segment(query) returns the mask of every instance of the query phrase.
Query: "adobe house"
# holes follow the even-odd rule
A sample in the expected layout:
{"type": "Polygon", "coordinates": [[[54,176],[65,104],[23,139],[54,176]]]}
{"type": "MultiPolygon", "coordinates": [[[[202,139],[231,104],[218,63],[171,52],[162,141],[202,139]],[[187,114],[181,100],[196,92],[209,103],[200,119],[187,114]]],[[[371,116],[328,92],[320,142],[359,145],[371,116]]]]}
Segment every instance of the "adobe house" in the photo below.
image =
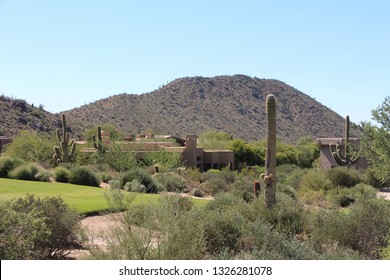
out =
{"type": "MultiPolygon", "coordinates": [[[[174,152],[182,154],[182,156],[184,163],[187,167],[192,167],[197,168],[201,171],[206,171],[210,169],[221,169],[228,166],[232,170],[234,170],[234,152],[230,150],[207,150],[197,147],[197,135],[187,135],[185,140],[171,135],[138,134],[135,141],[133,142],[133,148],[141,158],[144,153],[150,152],[154,152],[163,150],[167,152],[174,152]],[[174,139],[179,146],[174,146],[174,142],[162,141],[168,139],[174,139]]],[[[105,143],[110,143],[110,137],[108,132],[102,131],[102,141],[105,143]]],[[[82,152],[88,152],[95,151],[94,149],[83,149],[82,152]]],[[[130,143],[126,142],[128,146],[130,143]]]]}
{"type": "MultiPolygon", "coordinates": [[[[343,153],[345,152],[345,138],[317,138],[317,142],[320,146],[320,157],[319,162],[321,167],[328,169],[339,166],[334,158],[332,154],[331,146],[339,145],[343,153]]],[[[364,157],[359,157],[355,163],[351,165],[351,168],[358,169],[366,169],[368,166],[368,160],[364,157]]],[[[353,145],[358,146],[360,145],[360,139],[356,138],[349,138],[349,142],[353,145]]]]}
{"type": "Polygon", "coordinates": [[[12,138],[9,138],[4,136],[0,136],[0,154],[1,154],[3,146],[7,144],[12,142],[12,138]]]}
{"type": "Polygon", "coordinates": [[[172,152],[181,153],[184,163],[188,167],[192,167],[197,168],[201,171],[206,171],[210,169],[221,169],[228,166],[232,170],[234,170],[234,152],[230,150],[207,150],[197,147],[197,135],[187,135],[185,140],[171,135],[158,135],[148,134],[146,135],[137,135],[137,137],[134,146],[139,153],[150,152],[161,150],[168,152],[172,152]],[[158,141],[158,139],[173,139],[181,146],[176,146],[171,142],[158,141]],[[151,140],[157,140],[155,141],[149,141],[151,140]]]}
{"type": "Polygon", "coordinates": [[[234,152],[230,150],[206,150],[202,148],[197,147],[197,135],[187,135],[185,141],[185,147],[167,147],[163,150],[170,152],[182,152],[183,160],[186,166],[198,168],[201,171],[206,171],[210,169],[221,169],[228,166],[232,170],[234,170],[234,152]]]}

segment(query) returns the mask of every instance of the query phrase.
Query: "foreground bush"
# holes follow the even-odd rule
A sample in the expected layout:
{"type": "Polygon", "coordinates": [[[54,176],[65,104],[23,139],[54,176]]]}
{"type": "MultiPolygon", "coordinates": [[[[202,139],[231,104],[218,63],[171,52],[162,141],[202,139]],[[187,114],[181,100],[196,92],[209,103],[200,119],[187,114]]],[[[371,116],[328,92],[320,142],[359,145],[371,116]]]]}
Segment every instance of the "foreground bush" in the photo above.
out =
{"type": "Polygon", "coordinates": [[[26,197],[4,202],[0,202],[0,259],[62,259],[66,258],[72,248],[79,247],[79,241],[77,237],[77,233],[79,225],[79,218],[77,214],[68,208],[62,199],[58,197],[40,199],[30,195],[26,197]]]}
{"type": "Polygon", "coordinates": [[[120,184],[121,188],[125,188],[124,187],[129,181],[130,183],[135,180],[142,185],[145,186],[145,191],[148,193],[154,193],[158,192],[156,184],[153,181],[152,177],[151,176],[148,172],[141,168],[133,168],[122,175],[120,179],[120,184]]]}
{"type": "Polygon", "coordinates": [[[69,181],[70,176],[70,172],[67,168],[60,166],[59,166],[55,168],[54,173],[54,177],[56,182],[68,183],[69,181]]]}
{"type": "Polygon", "coordinates": [[[338,186],[345,187],[349,188],[354,186],[363,181],[358,171],[351,169],[346,168],[348,167],[338,167],[330,169],[327,172],[327,176],[333,185],[333,186],[337,187],[338,186]]]}
{"type": "Polygon", "coordinates": [[[368,199],[350,208],[346,211],[335,210],[326,212],[323,210],[314,214],[310,223],[311,241],[318,250],[320,251],[327,246],[339,246],[351,249],[360,253],[364,258],[371,259],[379,259],[382,248],[386,247],[388,243],[390,224],[390,206],[389,202],[382,199],[368,199]]]}
{"type": "Polygon", "coordinates": [[[155,182],[159,185],[159,188],[169,192],[183,192],[186,187],[186,183],[184,179],[179,175],[175,173],[156,173],[153,178],[155,182]]]}
{"type": "Polygon", "coordinates": [[[23,180],[27,180],[32,181],[36,180],[35,176],[39,171],[38,167],[34,164],[33,163],[29,163],[25,165],[21,165],[17,167],[10,172],[9,171],[8,177],[14,179],[23,180]]]}
{"type": "Polygon", "coordinates": [[[0,158],[0,177],[3,178],[8,178],[9,174],[12,170],[21,165],[24,163],[24,160],[22,160],[18,158],[12,158],[8,156],[5,156],[0,158]]]}
{"type": "MultiPolygon", "coordinates": [[[[107,250],[102,250],[98,248],[92,248],[92,258],[101,259],[116,259],[139,260],[157,259],[162,260],[175,260],[180,259],[185,260],[200,259],[204,251],[203,226],[199,219],[201,215],[199,209],[193,208],[188,199],[173,195],[163,195],[157,204],[147,204],[129,205],[127,211],[118,213],[115,216],[120,225],[109,233],[107,250]]],[[[122,205],[124,201],[117,201],[109,205],[122,205]]],[[[123,196],[113,195],[117,199],[123,199],[123,196]]]]}
{"type": "Polygon", "coordinates": [[[89,186],[99,187],[99,181],[98,177],[88,168],[86,167],[82,167],[76,166],[78,167],[75,167],[70,170],[69,179],[69,183],[73,184],[89,186]]]}

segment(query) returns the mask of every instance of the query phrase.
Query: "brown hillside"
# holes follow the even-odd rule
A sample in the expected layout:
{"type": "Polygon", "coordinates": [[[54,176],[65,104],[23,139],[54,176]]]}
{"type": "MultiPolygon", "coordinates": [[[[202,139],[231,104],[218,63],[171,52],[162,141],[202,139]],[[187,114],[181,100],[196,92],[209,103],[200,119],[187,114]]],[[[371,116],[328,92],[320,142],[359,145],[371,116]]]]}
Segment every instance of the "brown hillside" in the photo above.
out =
{"type": "Polygon", "coordinates": [[[12,99],[4,96],[0,96],[0,135],[4,135],[9,137],[13,137],[17,135],[20,130],[33,130],[41,132],[45,132],[49,133],[53,132],[60,123],[55,115],[43,110],[43,108],[35,107],[29,104],[25,100],[17,99],[12,99]]]}
{"type": "Polygon", "coordinates": [[[264,138],[266,125],[265,102],[266,95],[272,93],[277,97],[277,128],[279,137],[288,142],[294,142],[302,136],[323,137],[343,137],[344,121],[342,117],[305,94],[280,81],[274,80],[253,78],[241,75],[234,76],[219,76],[211,78],[198,77],[178,79],[155,91],[141,95],[121,94],[92,103],[66,112],[70,124],[80,133],[89,126],[106,123],[111,123],[124,133],[137,133],[143,131],[153,131],[183,136],[190,133],[199,134],[206,130],[220,130],[228,133],[235,137],[250,140],[256,140],[264,138]]]}

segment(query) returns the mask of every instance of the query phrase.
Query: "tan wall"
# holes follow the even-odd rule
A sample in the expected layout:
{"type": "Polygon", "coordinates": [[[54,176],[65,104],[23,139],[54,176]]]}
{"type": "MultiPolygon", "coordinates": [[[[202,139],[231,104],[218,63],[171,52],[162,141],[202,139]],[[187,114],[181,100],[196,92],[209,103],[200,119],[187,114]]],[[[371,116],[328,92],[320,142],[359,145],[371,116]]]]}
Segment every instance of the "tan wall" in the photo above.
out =
{"type": "Polygon", "coordinates": [[[203,154],[204,158],[203,160],[204,164],[204,170],[213,169],[220,169],[229,166],[231,170],[234,170],[234,153],[235,152],[226,150],[227,151],[209,150],[205,150],[203,154]]]}

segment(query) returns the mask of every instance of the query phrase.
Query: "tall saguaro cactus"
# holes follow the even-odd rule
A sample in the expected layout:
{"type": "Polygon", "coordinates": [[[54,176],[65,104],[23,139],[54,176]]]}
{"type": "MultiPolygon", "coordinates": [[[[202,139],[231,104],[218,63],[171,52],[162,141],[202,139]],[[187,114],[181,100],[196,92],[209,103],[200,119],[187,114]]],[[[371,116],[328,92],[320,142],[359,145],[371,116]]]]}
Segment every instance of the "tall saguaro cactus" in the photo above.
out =
{"type": "Polygon", "coordinates": [[[265,202],[266,206],[269,208],[276,204],[276,101],[274,95],[269,94],[266,99],[267,126],[267,140],[265,168],[265,174],[261,174],[261,178],[264,180],[265,186],[264,194],[265,202]]]}
{"type": "Polygon", "coordinates": [[[55,152],[52,157],[53,159],[54,164],[58,164],[61,162],[70,162],[74,157],[76,145],[73,138],[71,141],[69,132],[67,132],[67,128],[66,117],[64,113],[61,115],[62,123],[62,137],[61,134],[60,129],[56,129],[56,132],[58,140],[60,145],[53,148],[55,152]]]}
{"type": "Polygon", "coordinates": [[[333,145],[335,144],[330,144],[329,147],[332,155],[336,162],[339,166],[347,166],[348,168],[353,164],[359,159],[360,151],[353,151],[349,140],[350,124],[349,117],[347,114],[345,124],[345,143],[344,150],[339,144],[333,145]]]}
{"type": "Polygon", "coordinates": [[[99,126],[98,125],[97,134],[97,140],[95,134],[92,135],[92,139],[93,143],[95,149],[100,152],[103,153],[105,152],[105,148],[103,146],[103,140],[101,131],[101,127],[99,126]]]}

